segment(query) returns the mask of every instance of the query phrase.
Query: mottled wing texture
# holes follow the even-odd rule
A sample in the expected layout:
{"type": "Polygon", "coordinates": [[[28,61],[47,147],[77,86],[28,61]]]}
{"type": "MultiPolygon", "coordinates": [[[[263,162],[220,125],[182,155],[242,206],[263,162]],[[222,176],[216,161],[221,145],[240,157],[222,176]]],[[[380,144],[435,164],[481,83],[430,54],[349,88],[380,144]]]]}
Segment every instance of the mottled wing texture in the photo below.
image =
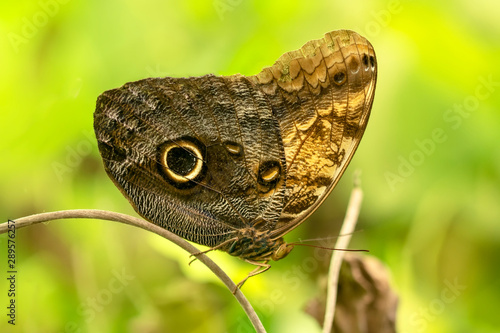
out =
{"type": "Polygon", "coordinates": [[[352,31],[341,30],[325,34],[324,38],[306,43],[301,49],[284,54],[272,67],[266,68],[251,79],[268,97],[280,126],[286,158],[286,186],[283,212],[273,232],[274,236],[283,235],[299,224],[317,208],[331,191],[340,178],[352,157],[366,128],[374,96],[377,73],[375,53],[370,43],[358,34],[352,31]]]}
{"type": "Polygon", "coordinates": [[[141,216],[154,223],[169,230],[186,239],[208,246],[215,246],[237,235],[239,230],[251,227],[257,220],[270,221],[275,225],[283,206],[284,189],[284,177],[272,182],[259,182],[259,172],[272,172],[274,163],[284,166],[286,162],[278,123],[263,92],[257,89],[242,74],[225,77],[208,76],[193,78],[152,78],[129,83],[119,88],[107,91],[98,97],[94,119],[94,125],[99,149],[109,176],[141,216]],[[198,179],[182,187],[178,186],[166,177],[162,167],[161,151],[165,144],[172,143],[182,147],[182,142],[194,142],[203,154],[203,171],[198,179]]]}

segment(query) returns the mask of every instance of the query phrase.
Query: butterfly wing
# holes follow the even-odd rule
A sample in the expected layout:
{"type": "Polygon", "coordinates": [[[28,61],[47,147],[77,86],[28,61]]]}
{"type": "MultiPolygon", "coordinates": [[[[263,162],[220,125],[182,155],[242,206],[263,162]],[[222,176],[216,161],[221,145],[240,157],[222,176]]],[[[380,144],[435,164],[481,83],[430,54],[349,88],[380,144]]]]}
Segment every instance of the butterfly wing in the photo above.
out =
{"type": "Polygon", "coordinates": [[[375,54],[369,42],[354,32],[337,31],[325,35],[323,39],[311,41],[298,50],[284,54],[274,65],[251,77],[236,75],[225,77],[206,76],[195,78],[152,78],[126,84],[122,87],[105,92],[98,99],[93,121],[99,148],[107,173],[141,216],[193,242],[214,247],[230,239],[246,240],[240,237],[242,231],[254,228],[271,233],[271,237],[278,238],[302,222],[328,195],[340,178],[358,145],[365,128],[372,104],[376,78],[375,54]]]}
{"type": "Polygon", "coordinates": [[[277,221],[283,206],[284,178],[280,176],[285,165],[285,158],[279,126],[263,92],[257,89],[243,76],[219,77],[208,75],[196,78],[152,78],[126,84],[122,87],[105,92],[98,98],[94,119],[94,126],[99,148],[107,173],[139,214],[148,220],[171,231],[184,238],[208,246],[215,246],[236,236],[239,230],[247,228],[257,220],[277,221]]]}
{"type": "Polygon", "coordinates": [[[284,54],[273,66],[262,70],[258,75],[252,77],[252,81],[267,94],[281,129],[286,159],[286,186],[283,212],[271,235],[278,237],[288,232],[307,218],[323,201],[337,183],[351,159],[360,141],[366,127],[373,101],[377,74],[377,68],[375,54],[372,46],[366,39],[351,31],[341,30],[325,34],[324,38],[306,43],[301,49],[284,54]]]}

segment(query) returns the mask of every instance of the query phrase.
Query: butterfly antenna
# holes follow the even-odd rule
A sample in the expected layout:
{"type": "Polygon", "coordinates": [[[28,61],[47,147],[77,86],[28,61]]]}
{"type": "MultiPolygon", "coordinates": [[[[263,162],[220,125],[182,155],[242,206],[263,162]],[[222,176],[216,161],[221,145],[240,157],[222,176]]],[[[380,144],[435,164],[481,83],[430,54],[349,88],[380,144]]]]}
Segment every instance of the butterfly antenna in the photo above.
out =
{"type": "Polygon", "coordinates": [[[299,242],[295,242],[292,244],[296,244],[308,242],[321,241],[337,239],[341,237],[352,235],[359,232],[360,232],[364,231],[360,229],[361,230],[357,230],[350,233],[340,234],[336,236],[326,237],[318,238],[304,239],[304,240],[299,238],[299,242]]]}
{"type": "Polygon", "coordinates": [[[329,250],[334,251],[334,250],[338,251],[353,252],[369,252],[369,250],[365,249],[347,249],[333,248],[320,246],[308,244],[306,244],[298,242],[293,242],[295,243],[288,243],[289,245],[298,246],[303,246],[317,248],[329,250]]]}

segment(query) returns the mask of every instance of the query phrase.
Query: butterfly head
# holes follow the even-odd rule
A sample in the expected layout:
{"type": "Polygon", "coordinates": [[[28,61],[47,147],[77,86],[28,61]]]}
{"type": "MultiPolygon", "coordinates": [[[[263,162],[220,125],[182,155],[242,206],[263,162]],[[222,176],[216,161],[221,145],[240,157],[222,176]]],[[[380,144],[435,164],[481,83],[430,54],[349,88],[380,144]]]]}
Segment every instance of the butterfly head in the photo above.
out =
{"type": "Polygon", "coordinates": [[[294,247],[294,245],[293,244],[289,244],[283,241],[282,237],[281,239],[279,239],[283,242],[275,249],[271,256],[271,260],[277,261],[284,258],[285,257],[291,252],[294,247]]]}

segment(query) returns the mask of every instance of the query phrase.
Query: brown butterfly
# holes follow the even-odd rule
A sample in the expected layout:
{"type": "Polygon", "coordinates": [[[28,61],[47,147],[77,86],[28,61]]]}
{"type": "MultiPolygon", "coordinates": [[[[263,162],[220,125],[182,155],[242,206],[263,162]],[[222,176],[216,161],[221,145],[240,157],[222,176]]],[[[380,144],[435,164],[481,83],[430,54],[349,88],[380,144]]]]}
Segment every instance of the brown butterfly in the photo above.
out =
{"type": "Polygon", "coordinates": [[[370,42],[353,31],[340,30],[325,34],[324,38],[306,43],[300,50],[284,53],[272,67],[265,68],[257,75],[207,76],[184,78],[150,78],[126,84],[122,87],[104,92],[98,99],[94,119],[94,126],[100,152],[108,175],[131,203],[137,212],[146,219],[190,241],[227,252],[258,266],[239,286],[249,277],[269,269],[268,261],[284,258],[294,246],[285,242],[283,236],[303,222],[321,204],[336,185],[351,159],[365,130],[373,101],[377,74],[375,54],[370,42]]]}

